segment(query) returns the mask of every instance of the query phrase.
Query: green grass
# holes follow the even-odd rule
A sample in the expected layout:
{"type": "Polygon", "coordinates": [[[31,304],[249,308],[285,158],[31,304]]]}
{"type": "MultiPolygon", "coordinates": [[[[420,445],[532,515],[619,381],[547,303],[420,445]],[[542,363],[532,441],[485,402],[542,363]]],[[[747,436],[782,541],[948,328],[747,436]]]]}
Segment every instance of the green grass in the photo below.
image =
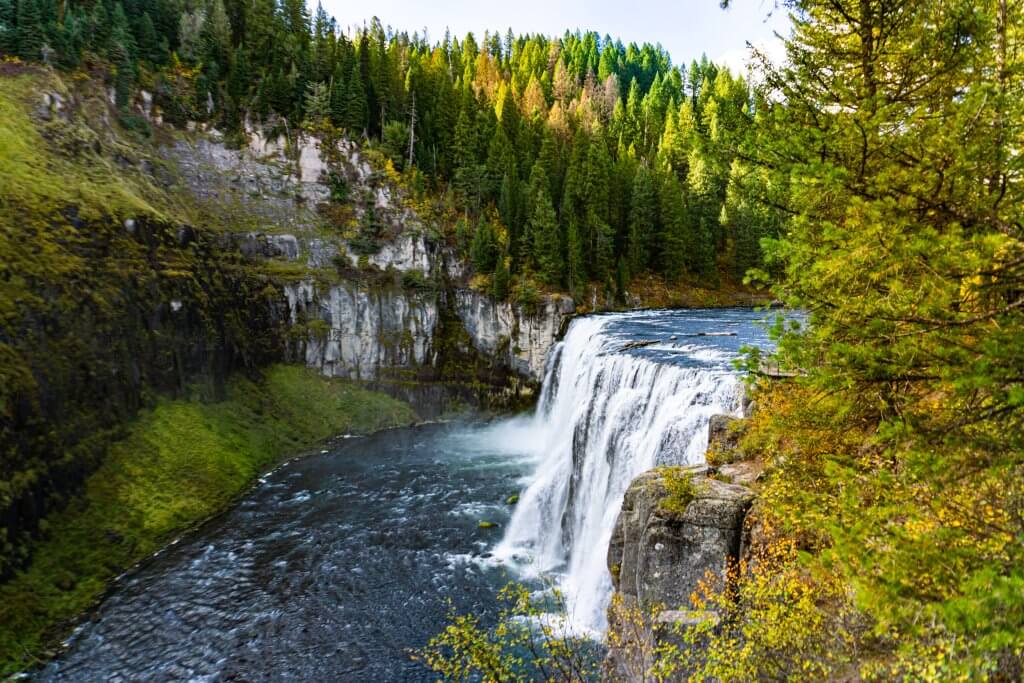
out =
{"type": "MultiPolygon", "coordinates": [[[[68,98],[68,89],[57,76],[28,67],[22,74],[0,78],[0,176],[3,180],[0,206],[17,209],[16,215],[23,217],[26,211],[43,216],[69,205],[78,206],[86,217],[103,214],[161,216],[161,211],[151,201],[162,194],[139,173],[127,172],[112,161],[113,152],[120,151],[135,154],[121,142],[85,126],[77,115],[69,122],[57,117],[49,123],[39,124],[30,117],[31,109],[41,103],[41,92],[54,91],[68,98]],[[94,147],[98,144],[106,154],[95,154],[94,147]]],[[[101,102],[91,101],[83,104],[80,116],[94,115],[102,121],[101,112],[93,111],[101,102]]]]}
{"type": "Polygon", "coordinates": [[[128,426],[128,437],[114,445],[99,470],[89,477],[83,494],[71,502],[67,509],[45,520],[46,538],[36,544],[31,566],[0,588],[0,677],[39,663],[68,631],[77,616],[94,604],[112,578],[162,546],[180,531],[217,513],[243,492],[256,476],[287,456],[302,452],[334,434],[367,432],[414,422],[417,416],[408,405],[343,381],[325,380],[306,368],[274,365],[259,384],[239,377],[229,383],[227,400],[216,403],[162,400],[128,426]]]}

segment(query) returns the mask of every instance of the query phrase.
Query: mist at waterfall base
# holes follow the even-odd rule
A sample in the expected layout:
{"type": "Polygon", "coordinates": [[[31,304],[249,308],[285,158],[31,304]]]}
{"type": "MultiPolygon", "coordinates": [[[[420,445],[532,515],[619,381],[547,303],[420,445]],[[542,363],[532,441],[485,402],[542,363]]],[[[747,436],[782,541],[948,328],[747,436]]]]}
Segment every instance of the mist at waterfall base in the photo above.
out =
{"type": "Polygon", "coordinates": [[[552,353],[536,413],[484,424],[459,422],[388,431],[368,437],[335,440],[322,453],[292,462],[269,475],[239,505],[124,578],[89,621],[70,639],[67,651],[34,676],[40,680],[251,680],[433,681],[437,678],[409,656],[443,628],[450,610],[478,615],[483,625],[492,624],[500,607],[496,592],[510,580],[524,581],[539,591],[552,581],[564,594],[569,629],[599,635],[611,588],[605,564],[608,540],[625,490],[632,478],[655,465],[701,462],[710,414],[738,411],[740,381],[731,365],[743,344],[768,347],[759,312],[734,309],[713,311],[653,311],[578,318],[552,353]],[[518,491],[518,505],[506,500],[518,491]]]}

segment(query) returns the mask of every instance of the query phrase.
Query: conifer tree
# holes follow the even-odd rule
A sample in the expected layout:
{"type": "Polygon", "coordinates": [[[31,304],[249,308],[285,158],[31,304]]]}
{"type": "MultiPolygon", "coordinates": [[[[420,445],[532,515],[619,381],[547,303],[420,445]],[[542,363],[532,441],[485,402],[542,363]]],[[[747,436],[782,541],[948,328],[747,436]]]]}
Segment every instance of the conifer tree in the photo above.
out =
{"type": "Polygon", "coordinates": [[[510,279],[510,273],[504,256],[499,256],[497,260],[497,264],[492,277],[492,293],[499,302],[508,299],[510,279]]]}
{"type": "Polygon", "coordinates": [[[478,164],[476,128],[475,130],[476,112],[475,102],[469,88],[465,88],[454,134],[454,155],[455,173],[454,182],[456,189],[465,201],[475,206],[479,199],[479,188],[480,182],[478,164]]]}
{"type": "Polygon", "coordinates": [[[142,17],[139,21],[139,26],[137,38],[140,57],[141,57],[155,64],[163,63],[166,53],[163,45],[157,36],[156,29],[151,17],[148,13],[143,13],[142,17]]]}
{"type": "Polygon", "coordinates": [[[642,273],[647,267],[649,262],[650,248],[655,230],[657,202],[656,193],[651,171],[643,164],[637,171],[632,188],[629,217],[628,246],[627,251],[629,272],[635,275],[642,273]]]}
{"type": "Polygon", "coordinates": [[[22,59],[33,60],[40,59],[43,45],[45,40],[41,12],[38,0],[20,0],[18,4],[16,38],[17,53],[22,59]]]}
{"type": "Polygon", "coordinates": [[[566,259],[565,263],[567,284],[570,292],[575,293],[579,291],[586,281],[587,277],[584,260],[583,238],[580,232],[579,224],[575,216],[569,215],[566,239],[566,259]]]}
{"type": "Polygon", "coordinates": [[[344,124],[352,137],[360,135],[366,130],[368,117],[367,100],[359,64],[357,61],[353,66],[347,84],[344,118],[344,124]]]}
{"type": "Polygon", "coordinates": [[[336,126],[340,127],[344,126],[347,119],[346,115],[347,101],[347,92],[342,71],[340,64],[336,69],[332,79],[330,93],[330,116],[332,121],[336,126]]]}
{"type": "Polygon", "coordinates": [[[657,265],[661,273],[673,281],[678,280],[689,267],[704,269],[707,245],[698,244],[696,237],[687,219],[685,202],[682,188],[673,175],[666,174],[662,179],[658,195],[661,224],[657,265]]]}
{"type": "Polygon", "coordinates": [[[539,160],[531,173],[531,190],[530,215],[527,233],[531,241],[532,253],[532,260],[536,265],[539,277],[546,284],[556,286],[561,283],[563,276],[563,259],[561,251],[561,241],[558,222],[547,186],[547,177],[539,160]]]}
{"type": "Polygon", "coordinates": [[[0,53],[9,54],[14,54],[18,52],[17,21],[17,9],[15,0],[0,0],[0,53]]]}
{"type": "Polygon", "coordinates": [[[491,273],[495,268],[500,254],[498,242],[491,222],[486,218],[482,218],[479,223],[473,238],[470,250],[471,258],[476,271],[482,273],[491,273]]]}

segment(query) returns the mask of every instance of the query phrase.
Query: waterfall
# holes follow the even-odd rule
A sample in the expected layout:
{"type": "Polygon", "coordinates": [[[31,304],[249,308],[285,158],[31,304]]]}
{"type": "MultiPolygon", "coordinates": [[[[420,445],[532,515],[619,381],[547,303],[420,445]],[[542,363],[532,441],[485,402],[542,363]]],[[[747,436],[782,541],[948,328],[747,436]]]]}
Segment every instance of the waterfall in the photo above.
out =
{"type": "Polygon", "coordinates": [[[696,346],[674,345],[677,355],[685,356],[687,363],[669,362],[625,349],[627,340],[608,331],[616,316],[593,316],[574,320],[564,340],[550,354],[537,411],[522,427],[522,443],[533,452],[537,464],[495,556],[522,565],[525,572],[554,578],[566,604],[569,627],[582,632],[603,634],[612,585],[605,561],[610,538],[626,489],[635,476],[658,465],[701,463],[707,446],[707,423],[712,414],[737,412],[741,387],[736,373],[723,362],[708,362],[715,350],[696,346]]]}

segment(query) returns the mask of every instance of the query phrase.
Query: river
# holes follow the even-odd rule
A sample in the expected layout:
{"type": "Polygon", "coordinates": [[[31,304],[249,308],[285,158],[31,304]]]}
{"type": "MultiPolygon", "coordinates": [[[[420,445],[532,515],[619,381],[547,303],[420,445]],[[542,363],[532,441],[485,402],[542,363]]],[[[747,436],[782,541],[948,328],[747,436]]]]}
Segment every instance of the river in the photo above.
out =
{"type": "Polygon", "coordinates": [[[744,309],[706,311],[653,311],[585,317],[573,322],[564,341],[552,353],[536,413],[486,422],[454,422],[387,431],[367,437],[336,439],[316,454],[292,462],[267,475],[239,505],[123,578],[95,615],[73,635],[65,652],[35,676],[42,681],[432,681],[437,679],[408,656],[443,627],[449,608],[481,615],[485,622],[496,611],[496,591],[510,580],[553,580],[565,593],[572,626],[599,635],[610,589],[604,555],[621,498],[631,478],[657,464],[696,462],[703,457],[709,415],[739,410],[740,380],[731,364],[744,344],[768,346],[759,313],[744,309]]]}

